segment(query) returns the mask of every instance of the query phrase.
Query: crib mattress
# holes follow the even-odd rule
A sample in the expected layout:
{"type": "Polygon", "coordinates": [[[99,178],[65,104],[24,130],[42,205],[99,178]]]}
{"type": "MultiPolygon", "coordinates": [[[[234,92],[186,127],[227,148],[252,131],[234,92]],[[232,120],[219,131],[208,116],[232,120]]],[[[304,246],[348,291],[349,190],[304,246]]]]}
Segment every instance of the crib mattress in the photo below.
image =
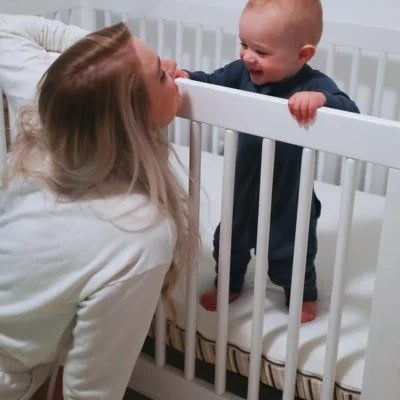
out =
{"type": "MultiPolygon", "coordinates": [[[[356,197],[346,276],[346,285],[336,377],[336,396],[341,399],[358,399],[362,381],[370,310],[384,202],[384,197],[358,192],[356,197]]],[[[302,325],[300,331],[298,373],[295,395],[305,399],[318,399],[322,379],[329,308],[341,191],[340,187],[316,181],[315,190],[322,203],[322,211],[318,227],[318,254],[316,262],[319,295],[318,304],[318,317],[313,321],[302,325]]],[[[203,245],[201,252],[198,279],[198,294],[213,288],[214,272],[214,262],[212,256],[212,236],[220,217],[220,204],[222,181],[223,157],[204,152],[202,156],[201,178],[202,186],[200,220],[203,245]]],[[[283,389],[283,377],[286,348],[288,313],[283,292],[281,288],[268,281],[265,302],[262,382],[279,389],[283,389]]],[[[229,307],[228,369],[248,377],[251,334],[252,300],[255,262],[253,257],[247,274],[245,287],[240,297],[229,307]]],[[[197,357],[213,364],[215,358],[215,344],[217,320],[217,313],[206,311],[198,304],[197,357]]],[[[168,341],[171,346],[179,350],[184,348],[185,295],[184,284],[179,284],[173,294],[177,310],[177,327],[169,324],[168,341]]],[[[188,147],[174,146],[183,165],[188,166],[188,147]]],[[[187,175],[180,166],[174,163],[183,181],[187,181],[187,175]]]]}

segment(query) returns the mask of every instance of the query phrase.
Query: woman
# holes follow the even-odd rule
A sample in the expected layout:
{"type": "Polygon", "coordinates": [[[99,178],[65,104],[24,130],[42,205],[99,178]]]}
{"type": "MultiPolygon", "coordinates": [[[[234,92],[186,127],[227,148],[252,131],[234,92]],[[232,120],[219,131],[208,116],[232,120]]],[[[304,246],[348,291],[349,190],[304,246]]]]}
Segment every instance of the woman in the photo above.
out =
{"type": "Polygon", "coordinates": [[[125,25],[120,24],[88,35],[61,54],[47,71],[40,83],[37,109],[24,110],[20,117],[20,133],[14,143],[9,164],[2,181],[8,189],[0,192],[0,391],[2,400],[29,399],[48,378],[58,358],[65,351],[63,382],[63,399],[121,399],[144,340],[161,291],[167,296],[181,270],[190,266],[197,248],[198,236],[189,230],[188,200],[170,168],[168,158],[170,149],[166,138],[160,132],[174,117],[182,101],[174,80],[161,68],[159,58],[139,39],[131,36],[125,25]]]}

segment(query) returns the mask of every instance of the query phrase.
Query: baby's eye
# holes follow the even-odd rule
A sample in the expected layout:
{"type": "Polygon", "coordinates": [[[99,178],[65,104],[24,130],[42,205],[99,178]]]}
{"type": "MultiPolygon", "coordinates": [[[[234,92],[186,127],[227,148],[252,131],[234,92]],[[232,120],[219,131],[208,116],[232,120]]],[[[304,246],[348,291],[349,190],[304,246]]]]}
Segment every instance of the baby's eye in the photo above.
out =
{"type": "Polygon", "coordinates": [[[248,47],[247,44],[246,44],[242,42],[240,42],[240,46],[245,49],[248,47]]]}
{"type": "Polygon", "coordinates": [[[261,56],[268,56],[269,54],[269,53],[259,50],[257,50],[256,53],[261,56]]]}

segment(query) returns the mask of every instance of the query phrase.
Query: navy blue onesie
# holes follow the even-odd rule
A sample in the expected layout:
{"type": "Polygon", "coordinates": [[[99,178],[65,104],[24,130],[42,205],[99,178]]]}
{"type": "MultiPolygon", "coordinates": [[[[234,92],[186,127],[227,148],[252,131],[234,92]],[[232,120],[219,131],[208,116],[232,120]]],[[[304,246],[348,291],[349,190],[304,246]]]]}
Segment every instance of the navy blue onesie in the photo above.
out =
{"type": "MultiPolygon", "coordinates": [[[[290,294],[299,185],[302,151],[301,147],[277,141],[276,145],[273,184],[269,253],[269,276],[272,282],[284,288],[287,305],[289,302],[290,294]]],[[[250,258],[250,250],[256,247],[257,226],[262,138],[239,132],[236,166],[233,215],[230,285],[230,293],[239,293],[243,286],[244,278],[250,258]]],[[[305,64],[296,75],[284,81],[264,84],[259,86],[252,83],[247,69],[241,60],[237,60],[210,74],[202,72],[189,72],[190,79],[252,92],[288,99],[298,91],[318,91],[324,93],[327,100],[326,107],[359,113],[356,105],[346,94],[339,90],[337,86],[329,77],[305,64]]],[[[316,275],[314,262],[317,250],[317,241],[316,228],[322,205],[313,192],[303,301],[315,301],[317,297],[316,275]]],[[[219,239],[220,225],[217,226],[214,236],[214,258],[217,262],[216,271],[218,272],[219,239]]]]}

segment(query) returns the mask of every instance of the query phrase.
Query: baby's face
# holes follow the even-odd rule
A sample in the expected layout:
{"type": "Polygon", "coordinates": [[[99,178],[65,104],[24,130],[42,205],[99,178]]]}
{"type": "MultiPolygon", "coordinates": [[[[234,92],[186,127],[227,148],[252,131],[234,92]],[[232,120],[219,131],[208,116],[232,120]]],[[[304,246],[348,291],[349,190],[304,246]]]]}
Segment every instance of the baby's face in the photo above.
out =
{"type": "Polygon", "coordinates": [[[239,36],[241,44],[240,56],[249,71],[251,80],[257,85],[261,85],[272,82],[279,82],[294,75],[301,67],[298,56],[298,46],[292,35],[287,32],[285,18],[282,18],[282,13],[279,9],[272,7],[264,7],[244,11],[241,17],[239,27],[239,36]]]}

